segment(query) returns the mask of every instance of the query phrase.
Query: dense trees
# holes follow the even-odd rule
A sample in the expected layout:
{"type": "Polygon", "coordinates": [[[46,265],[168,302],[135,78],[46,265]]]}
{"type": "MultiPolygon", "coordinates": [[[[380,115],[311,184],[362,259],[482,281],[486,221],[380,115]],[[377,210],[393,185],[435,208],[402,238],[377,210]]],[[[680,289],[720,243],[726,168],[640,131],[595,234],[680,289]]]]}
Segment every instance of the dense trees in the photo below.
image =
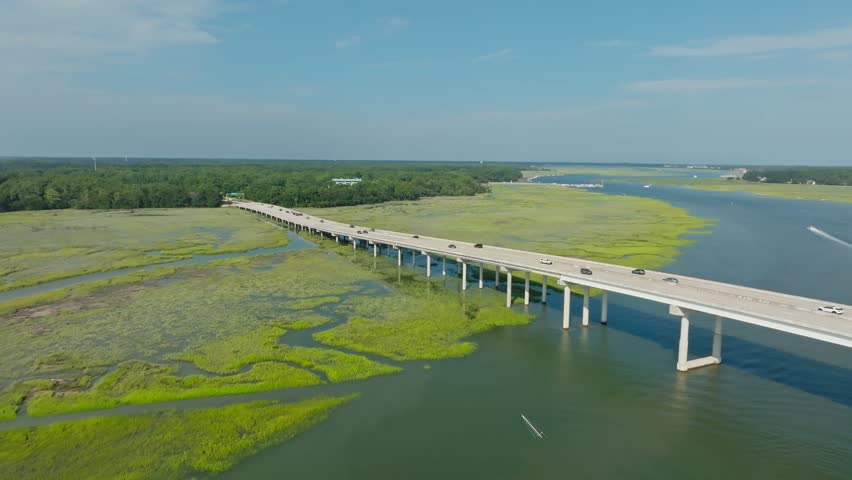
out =
{"type": "Polygon", "coordinates": [[[219,206],[224,192],[243,192],[249,199],[298,207],[318,207],[351,205],[443,195],[453,196],[470,195],[487,191],[486,182],[515,180],[521,177],[519,165],[463,163],[413,162],[273,161],[248,163],[235,161],[100,161],[96,172],[88,160],[0,160],[0,211],[70,208],[92,209],[97,208],[206,207],[219,206]],[[334,185],[330,180],[336,177],[356,177],[364,179],[360,184],[349,186],[334,185]]]}
{"type": "Polygon", "coordinates": [[[809,181],[813,181],[818,184],[829,185],[852,185],[852,168],[848,167],[774,167],[770,168],[762,168],[750,170],[743,176],[743,180],[758,182],[762,177],[766,183],[806,183],[809,181]]]}

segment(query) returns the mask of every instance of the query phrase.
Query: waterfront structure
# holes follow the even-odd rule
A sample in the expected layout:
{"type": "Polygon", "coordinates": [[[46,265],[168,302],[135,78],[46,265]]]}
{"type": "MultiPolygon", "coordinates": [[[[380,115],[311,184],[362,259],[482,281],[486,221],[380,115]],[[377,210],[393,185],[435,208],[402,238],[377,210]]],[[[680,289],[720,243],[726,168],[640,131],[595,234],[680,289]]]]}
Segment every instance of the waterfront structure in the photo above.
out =
{"type": "Polygon", "coordinates": [[[337,185],[349,185],[349,186],[357,184],[361,182],[363,180],[360,178],[333,178],[331,181],[337,185]]]}
{"type": "Polygon", "coordinates": [[[524,277],[523,305],[530,303],[530,274],[540,275],[543,288],[542,302],[546,301],[546,286],[548,278],[554,278],[564,291],[562,329],[569,330],[571,321],[570,289],[575,286],[583,293],[582,325],[587,328],[590,318],[590,289],[602,290],[600,324],[608,324],[608,295],[614,293],[668,305],[670,314],[680,317],[680,334],[676,367],[680,371],[721,363],[721,347],[723,319],[738,321],[852,348],[852,320],[842,315],[818,311],[821,306],[833,305],[852,313],[852,306],[685,276],[673,278],[671,274],[646,270],[643,275],[634,274],[631,268],[617,265],[486,245],[483,249],[464,242],[391,231],[370,229],[305,215],[273,205],[254,202],[238,202],[235,206],[297,228],[333,238],[338,242],[351,242],[354,250],[359,245],[372,246],[373,255],[377,255],[378,244],[397,250],[397,264],[401,267],[404,248],[412,252],[412,267],[417,254],[426,256],[427,276],[431,276],[431,258],[436,257],[455,259],[461,273],[462,290],[467,290],[469,266],[478,269],[479,288],[483,288],[482,272],[485,264],[491,266],[496,273],[495,284],[499,285],[500,274],[506,274],[506,306],[511,307],[513,300],[513,273],[524,277]],[[689,342],[690,320],[697,312],[715,316],[711,356],[689,360],[689,342]]]}

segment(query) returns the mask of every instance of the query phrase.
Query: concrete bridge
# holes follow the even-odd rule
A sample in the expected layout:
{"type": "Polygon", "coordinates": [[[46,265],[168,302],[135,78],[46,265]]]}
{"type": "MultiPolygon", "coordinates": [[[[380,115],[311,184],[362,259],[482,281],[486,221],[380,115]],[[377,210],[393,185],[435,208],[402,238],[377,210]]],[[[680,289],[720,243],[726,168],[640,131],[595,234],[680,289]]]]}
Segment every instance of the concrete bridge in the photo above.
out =
{"type": "MultiPolygon", "coordinates": [[[[570,288],[573,284],[583,290],[582,325],[588,327],[590,319],[589,296],[591,287],[602,290],[600,323],[607,324],[607,293],[613,292],[669,305],[669,313],[681,317],[677,370],[684,371],[703,366],[721,363],[722,319],[735,320],[852,348],[852,307],[830,302],[684,276],[676,276],[677,284],[663,280],[673,275],[649,270],[643,275],[632,274],[632,268],[580,259],[484,245],[480,248],[465,242],[355,226],[307,215],[284,207],[254,202],[240,202],[234,206],[294,227],[333,238],[338,242],[350,242],[355,249],[360,245],[372,250],[375,257],[381,244],[396,250],[398,265],[402,265],[403,249],[413,252],[412,261],[418,253],[426,256],[426,275],[432,277],[432,258],[440,257],[443,262],[442,274],[446,274],[446,257],[454,259],[461,268],[462,289],[468,289],[468,271],[471,266],[478,272],[478,288],[484,288],[483,272],[486,265],[493,266],[496,273],[495,284],[499,286],[501,274],[505,274],[507,285],[512,285],[513,274],[524,277],[524,305],[530,303],[530,274],[541,276],[542,285],[541,302],[547,302],[547,279],[553,277],[566,293],[563,310],[563,329],[569,329],[571,319],[570,288]],[[690,317],[696,311],[715,316],[715,326],[711,356],[688,360],[690,317]],[[844,308],[845,313],[840,315],[818,311],[819,306],[832,305],[844,308]],[[583,274],[580,269],[589,269],[591,274],[583,274]]],[[[507,287],[506,306],[512,306],[512,289],[507,287]]]]}

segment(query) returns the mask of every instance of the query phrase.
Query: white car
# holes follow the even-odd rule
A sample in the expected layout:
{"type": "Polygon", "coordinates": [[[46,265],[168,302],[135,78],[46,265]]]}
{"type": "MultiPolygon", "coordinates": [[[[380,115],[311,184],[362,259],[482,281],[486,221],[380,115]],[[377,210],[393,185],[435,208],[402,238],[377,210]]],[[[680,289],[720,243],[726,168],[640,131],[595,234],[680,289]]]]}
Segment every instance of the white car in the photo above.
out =
{"type": "Polygon", "coordinates": [[[836,314],[840,315],[844,313],[844,311],[842,307],[830,306],[820,306],[822,307],[818,307],[818,311],[836,314]]]}
{"type": "Polygon", "coordinates": [[[548,259],[542,258],[541,260],[540,258],[540,263],[546,265],[552,265],[552,261],[548,259]]]}

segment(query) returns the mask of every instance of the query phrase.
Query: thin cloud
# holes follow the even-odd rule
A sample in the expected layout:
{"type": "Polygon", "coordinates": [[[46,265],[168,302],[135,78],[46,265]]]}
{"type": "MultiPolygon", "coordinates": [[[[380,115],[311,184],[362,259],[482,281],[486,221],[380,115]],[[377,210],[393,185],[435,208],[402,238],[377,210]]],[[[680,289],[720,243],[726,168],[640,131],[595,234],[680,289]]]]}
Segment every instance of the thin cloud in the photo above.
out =
{"type": "Polygon", "coordinates": [[[585,45],[592,47],[597,48],[629,48],[638,46],[637,42],[614,39],[612,40],[590,42],[585,45]]]}
{"type": "Polygon", "coordinates": [[[768,88],[789,87],[812,85],[819,82],[812,80],[778,80],[733,78],[721,79],[685,79],[681,78],[650,81],[633,82],[625,86],[625,90],[638,93],[688,93],[738,89],[768,88]]]}
{"type": "Polygon", "coordinates": [[[497,51],[479,56],[473,59],[473,63],[478,63],[491,62],[501,60],[511,59],[516,57],[513,53],[513,49],[508,48],[497,51]]]}
{"type": "Polygon", "coordinates": [[[348,48],[356,46],[360,44],[361,38],[357,34],[352,36],[348,37],[335,41],[335,48],[340,49],[348,48]]]}
{"type": "Polygon", "coordinates": [[[60,58],[64,60],[115,52],[137,52],[173,46],[215,43],[219,41],[207,24],[222,13],[224,6],[220,0],[100,0],[36,2],[29,0],[8,0],[3,7],[3,14],[0,18],[0,51],[25,58],[60,58]]]}
{"type": "Polygon", "coordinates": [[[671,45],[652,47],[650,54],[656,56],[681,57],[702,57],[752,55],[789,50],[816,50],[852,46],[852,24],[844,26],[785,35],[750,35],[734,36],[717,40],[699,46],[671,45]]]}
{"type": "Polygon", "coordinates": [[[383,27],[384,33],[389,35],[399,31],[404,30],[408,27],[410,23],[408,19],[401,17],[390,17],[383,20],[383,27]]]}

